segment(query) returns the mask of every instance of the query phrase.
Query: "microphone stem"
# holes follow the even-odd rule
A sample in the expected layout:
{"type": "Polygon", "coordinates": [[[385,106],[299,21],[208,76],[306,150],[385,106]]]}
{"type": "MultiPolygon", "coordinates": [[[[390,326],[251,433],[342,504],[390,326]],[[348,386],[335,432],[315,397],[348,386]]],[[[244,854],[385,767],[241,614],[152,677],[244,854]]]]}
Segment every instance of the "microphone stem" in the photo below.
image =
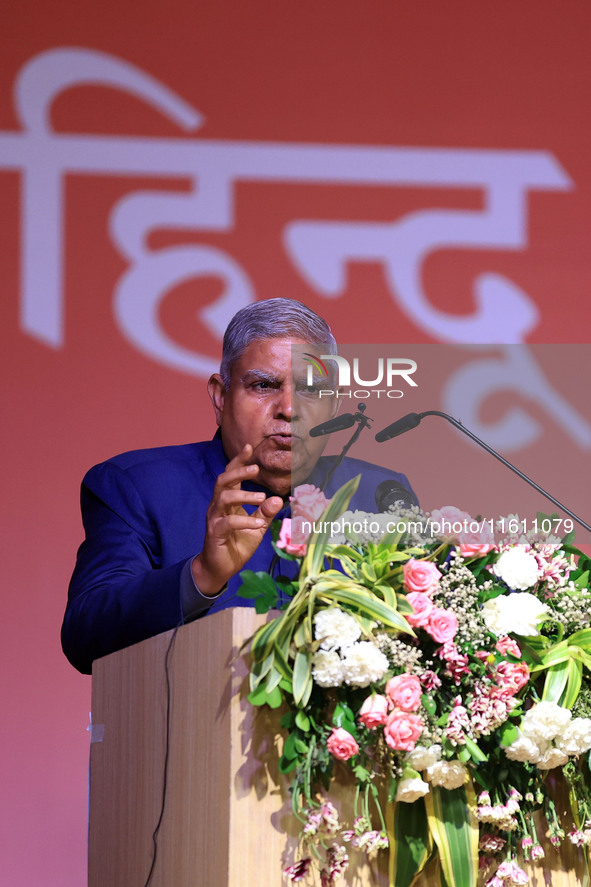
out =
{"type": "Polygon", "coordinates": [[[336,470],[342,462],[347,452],[360,435],[360,434],[364,427],[368,427],[369,425],[368,419],[363,416],[359,417],[359,423],[350,439],[344,446],[341,452],[334,462],[330,470],[323,481],[321,488],[323,491],[327,488],[329,480],[330,480],[336,470]]]}
{"type": "Polygon", "coordinates": [[[522,472],[464,426],[457,420],[445,413],[440,411],[426,411],[418,414],[420,419],[429,415],[436,415],[444,418],[473,440],[484,449],[516,474],[555,505],[570,516],[574,520],[588,531],[591,532],[591,526],[584,521],[573,512],[566,506],[541,487],[534,481],[522,472]]]}

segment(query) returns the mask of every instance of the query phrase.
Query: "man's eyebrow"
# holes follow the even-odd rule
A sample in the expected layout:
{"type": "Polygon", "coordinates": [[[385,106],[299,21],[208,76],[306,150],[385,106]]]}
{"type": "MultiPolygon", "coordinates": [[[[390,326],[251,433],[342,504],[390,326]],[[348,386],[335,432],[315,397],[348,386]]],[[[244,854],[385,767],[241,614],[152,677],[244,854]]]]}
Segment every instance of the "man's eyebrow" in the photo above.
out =
{"type": "Polygon", "coordinates": [[[243,375],[242,380],[244,383],[248,383],[258,381],[265,381],[274,384],[280,383],[280,379],[275,375],[259,369],[250,369],[243,375]]]}

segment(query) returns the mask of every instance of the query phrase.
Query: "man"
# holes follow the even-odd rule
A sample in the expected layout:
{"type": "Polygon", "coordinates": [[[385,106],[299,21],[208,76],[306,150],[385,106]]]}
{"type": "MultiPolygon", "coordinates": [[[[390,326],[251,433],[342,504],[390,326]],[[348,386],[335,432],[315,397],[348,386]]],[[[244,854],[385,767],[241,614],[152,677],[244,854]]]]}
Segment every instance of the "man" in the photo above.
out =
{"type": "MultiPolygon", "coordinates": [[[[285,298],[253,303],[236,314],[225,332],[220,373],[212,376],[207,384],[218,428],[213,441],[125,453],[92,468],[83,480],[81,502],[86,538],[80,548],[70,586],[62,633],[63,650],[77,669],[90,674],[93,660],[209,612],[250,602],[236,597],[241,569],[268,571],[274,556],[268,528],[275,517],[285,515],[291,486],[307,481],[320,484],[327,472],[320,457],[327,438],[310,438],[306,431],[335,415],[336,399],[320,397],[306,384],[303,370],[294,378],[291,362],[291,345],[304,345],[323,353],[337,350],[335,340],[325,321],[301,303],[285,298]]],[[[365,483],[352,502],[352,507],[374,511],[373,494],[379,482],[389,477],[408,486],[405,477],[347,458],[332,477],[326,495],[330,495],[347,480],[363,470],[365,483]]]]}

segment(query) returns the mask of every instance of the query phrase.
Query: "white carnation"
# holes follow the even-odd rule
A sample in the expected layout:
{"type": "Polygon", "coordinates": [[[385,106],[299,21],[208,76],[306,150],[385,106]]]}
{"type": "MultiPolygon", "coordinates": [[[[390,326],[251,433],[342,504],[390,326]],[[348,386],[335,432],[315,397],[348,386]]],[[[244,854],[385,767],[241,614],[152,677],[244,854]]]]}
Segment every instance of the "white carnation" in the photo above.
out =
{"type": "Polygon", "coordinates": [[[568,762],[568,755],[563,752],[558,748],[554,746],[550,746],[536,763],[538,768],[546,770],[562,766],[568,762]]]}
{"type": "Polygon", "coordinates": [[[521,729],[524,734],[538,744],[542,741],[551,741],[563,733],[572,716],[571,711],[552,701],[541,701],[526,713],[522,720],[521,729]]]}
{"type": "Polygon", "coordinates": [[[556,739],[556,746],[567,755],[578,756],[591,748],[591,718],[573,718],[566,727],[561,736],[556,739]]]}
{"type": "Polygon", "coordinates": [[[345,651],[345,657],[342,661],[342,669],[343,679],[347,684],[359,687],[365,687],[372,683],[381,679],[389,667],[388,658],[380,651],[376,645],[368,641],[363,641],[354,644],[345,651]]]}
{"type": "Polygon", "coordinates": [[[336,651],[331,651],[319,650],[314,656],[312,662],[312,676],[314,681],[321,687],[336,687],[341,685],[343,678],[342,665],[342,661],[339,655],[336,651]]]}
{"type": "Polygon", "coordinates": [[[502,579],[511,589],[524,590],[532,587],[537,582],[539,571],[538,564],[535,556],[528,551],[522,546],[518,545],[502,553],[493,568],[494,573],[502,579]]]}
{"type": "Polygon", "coordinates": [[[465,765],[456,759],[451,761],[439,761],[435,763],[426,770],[427,779],[435,786],[441,786],[449,790],[461,787],[468,780],[468,771],[465,765]]]}
{"type": "Polygon", "coordinates": [[[532,594],[524,591],[511,594],[498,596],[485,602],[482,607],[482,615],[487,628],[499,637],[513,633],[523,636],[529,636],[540,635],[538,623],[541,616],[549,611],[549,607],[532,594]]]}
{"type": "Polygon", "coordinates": [[[548,744],[543,741],[541,746],[532,739],[520,732],[516,740],[509,746],[505,748],[505,753],[509,759],[522,762],[535,763],[540,759],[548,744]]]}
{"type": "Polygon", "coordinates": [[[331,607],[317,612],[314,618],[315,632],[316,639],[321,641],[320,647],[324,650],[332,650],[347,647],[357,641],[361,634],[360,624],[349,614],[337,607],[331,607]]]}
{"type": "Polygon", "coordinates": [[[417,771],[422,771],[433,765],[441,759],[441,745],[433,745],[429,747],[417,746],[407,754],[404,762],[417,771]]]}
{"type": "Polygon", "coordinates": [[[418,776],[403,778],[398,784],[395,800],[408,803],[412,803],[429,792],[429,785],[418,776]]]}

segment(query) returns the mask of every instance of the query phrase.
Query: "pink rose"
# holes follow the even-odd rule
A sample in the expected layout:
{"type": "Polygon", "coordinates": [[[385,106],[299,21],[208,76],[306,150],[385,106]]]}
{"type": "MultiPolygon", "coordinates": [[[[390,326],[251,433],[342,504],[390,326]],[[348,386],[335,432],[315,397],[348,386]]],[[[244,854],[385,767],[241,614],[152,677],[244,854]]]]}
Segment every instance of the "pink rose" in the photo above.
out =
{"type": "Polygon", "coordinates": [[[389,716],[384,729],[384,734],[386,742],[393,750],[402,750],[411,751],[415,748],[416,743],[422,732],[424,726],[419,716],[396,709],[389,716]]]}
{"type": "Polygon", "coordinates": [[[407,601],[412,605],[414,612],[405,616],[409,624],[414,627],[423,627],[428,624],[429,616],[434,608],[434,606],[428,594],[421,592],[409,592],[406,597],[407,601]]]}
{"type": "Polygon", "coordinates": [[[473,521],[474,525],[480,524],[479,528],[473,532],[472,531],[461,533],[458,537],[459,549],[462,556],[467,557],[483,556],[490,552],[495,547],[493,534],[488,523],[473,521]]]}
{"type": "Polygon", "coordinates": [[[353,736],[343,728],[333,728],[331,735],[327,738],[327,749],[336,759],[344,761],[348,760],[359,752],[359,747],[353,736]]]}
{"type": "Polygon", "coordinates": [[[279,536],[276,544],[278,548],[284,549],[288,553],[300,557],[304,557],[306,553],[307,547],[305,543],[298,544],[292,541],[291,518],[283,518],[281,526],[279,536]]]}
{"type": "Polygon", "coordinates": [[[503,662],[498,666],[495,676],[498,684],[503,693],[509,696],[514,696],[529,682],[530,672],[528,665],[524,662],[517,663],[503,662]]]}
{"type": "Polygon", "coordinates": [[[290,497],[292,516],[301,518],[312,523],[320,517],[326,508],[328,504],[325,494],[319,489],[311,484],[303,484],[294,488],[293,496],[290,497]]]}
{"type": "Polygon", "coordinates": [[[496,647],[497,651],[503,655],[510,654],[516,658],[521,658],[521,649],[516,641],[508,636],[503,636],[497,640],[496,647]]]}
{"type": "Polygon", "coordinates": [[[472,521],[472,517],[466,512],[461,510],[454,506],[444,506],[440,509],[437,509],[431,512],[431,521],[434,535],[448,539],[457,539],[460,534],[464,533],[472,521]]]}
{"type": "Polygon", "coordinates": [[[428,561],[420,561],[412,558],[403,565],[404,584],[410,592],[427,592],[435,587],[442,575],[436,566],[432,563],[428,561]]]}
{"type": "Polygon", "coordinates": [[[386,685],[385,690],[387,696],[394,705],[405,712],[416,711],[419,707],[421,703],[422,688],[418,676],[407,674],[402,674],[391,678],[386,685]]]}
{"type": "Polygon", "coordinates": [[[307,541],[313,529],[313,523],[320,518],[328,503],[324,493],[312,484],[298,485],[294,490],[294,495],[290,497],[292,517],[291,534],[293,544],[301,545],[307,541]]]}
{"type": "Polygon", "coordinates": [[[453,612],[440,608],[434,608],[429,617],[429,621],[426,630],[437,643],[445,643],[452,640],[455,636],[458,628],[457,618],[453,612]]]}
{"type": "Polygon", "coordinates": [[[378,694],[367,696],[359,712],[359,719],[365,727],[372,729],[385,724],[388,716],[388,701],[386,697],[378,694]]]}

